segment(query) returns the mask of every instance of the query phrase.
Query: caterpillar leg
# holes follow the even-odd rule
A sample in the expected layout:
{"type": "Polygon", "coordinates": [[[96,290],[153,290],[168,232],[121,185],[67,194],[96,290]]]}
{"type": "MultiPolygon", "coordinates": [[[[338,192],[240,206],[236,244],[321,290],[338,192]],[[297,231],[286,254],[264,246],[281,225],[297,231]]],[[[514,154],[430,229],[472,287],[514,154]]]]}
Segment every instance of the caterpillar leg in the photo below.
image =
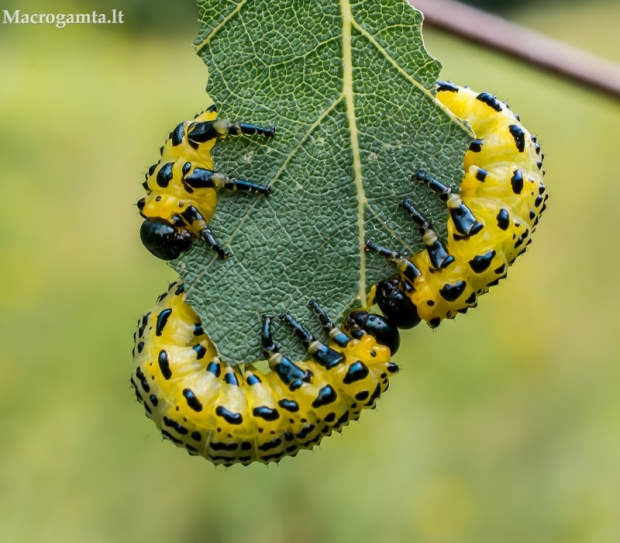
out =
{"type": "Polygon", "coordinates": [[[430,224],[413,206],[409,200],[404,200],[400,205],[407,211],[418,226],[423,239],[424,244],[434,269],[443,269],[455,261],[454,257],[450,255],[445,245],[441,240],[430,224]]]}
{"type": "Polygon", "coordinates": [[[229,252],[225,250],[215,238],[209,226],[206,225],[201,228],[201,235],[209,247],[217,252],[218,256],[222,259],[228,258],[229,252]]]}
{"type": "Polygon", "coordinates": [[[311,372],[303,369],[281,354],[272,337],[272,324],[274,317],[270,315],[263,315],[262,336],[263,351],[273,372],[277,375],[284,385],[288,387],[290,391],[294,391],[301,387],[304,382],[309,383],[312,378],[311,372]]]}
{"type": "Polygon", "coordinates": [[[420,274],[420,270],[409,260],[396,251],[378,245],[371,241],[366,241],[365,250],[374,252],[380,256],[396,264],[399,271],[408,281],[413,282],[420,274]]]}
{"type": "Polygon", "coordinates": [[[184,182],[193,189],[204,188],[224,189],[234,191],[241,191],[268,196],[272,189],[271,185],[263,186],[244,180],[236,179],[222,173],[200,168],[195,168],[192,173],[184,177],[184,182]]]}
{"type": "Polygon", "coordinates": [[[189,206],[181,215],[185,221],[189,224],[192,230],[200,232],[200,235],[211,249],[215,250],[220,258],[223,259],[227,258],[229,254],[220,244],[215,238],[207,222],[198,210],[193,206],[189,206]]]}
{"type": "MultiPolygon", "coordinates": [[[[195,116],[193,122],[186,122],[179,123],[175,129],[170,133],[169,141],[175,146],[182,145],[186,136],[190,145],[196,150],[200,145],[228,135],[233,135],[237,136],[242,134],[251,136],[256,135],[272,138],[275,136],[275,127],[271,126],[267,128],[253,124],[244,122],[235,122],[223,119],[217,119],[217,107],[213,105],[195,116]]],[[[166,150],[166,144],[161,149],[162,156],[166,150]]]]}
{"type": "Polygon", "coordinates": [[[341,347],[346,347],[350,341],[350,337],[348,336],[337,327],[333,323],[325,312],[315,299],[311,299],[308,306],[317,317],[323,330],[330,340],[334,342],[341,347]]]}
{"type": "Polygon", "coordinates": [[[302,342],[307,351],[317,363],[329,370],[342,362],[344,358],[343,354],[339,353],[320,342],[292,317],[290,313],[287,311],[280,316],[280,319],[290,326],[295,332],[297,336],[302,342]]]}
{"type": "Polygon", "coordinates": [[[452,192],[450,188],[447,187],[421,170],[417,170],[412,176],[412,181],[420,181],[429,187],[433,192],[439,196],[440,200],[446,204],[456,230],[460,236],[465,237],[471,236],[476,234],[482,230],[483,224],[477,221],[470,209],[465,205],[460,197],[452,192]]]}
{"type": "Polygon", "coordinates": [[[275,138],[275,126],[271,126],[267,128],[252,124],[243,122],[234,122],[223,119],[217,119],[212,121],[208,121],[191,123],[187,129],[187,137],[190,143],[199,144],[230,135],[238,136],[242,134],[250,136],[258,135],[269,138],[275,138]]]}

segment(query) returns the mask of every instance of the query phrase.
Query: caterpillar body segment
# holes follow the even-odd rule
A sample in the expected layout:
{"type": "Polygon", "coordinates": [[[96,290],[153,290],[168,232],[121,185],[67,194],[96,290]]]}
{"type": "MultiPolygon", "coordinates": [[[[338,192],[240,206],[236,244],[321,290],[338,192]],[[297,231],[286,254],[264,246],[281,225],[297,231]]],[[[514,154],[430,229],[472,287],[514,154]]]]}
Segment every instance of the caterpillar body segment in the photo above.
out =
{"type": "Polygon", "coordinates": [[[237,190],[265,196],[269,195],[272,187],[258,185],[249,181],[233,178],[223,173],[214,171],[211,152],[218,139],[231,135],[258,135],[270,138],[275,137],[275,127],[265,128],[246,123],[232,122],[217,118],[217,109],[213,105],[192,120],[179,123],[162,147],[160,160],[149,168],[143,184],[148,196],[139,200],[137,205],[144,220],[140,232],[142,241],[146,248],[157,257],[166,260],[178,258],[182,252],[188,250],[197,239],[201,238],[224,259],[228,254],[217,241],[208,225],[216,210],[219,190],[237,190]]]}
{"type": "Polygon", "coordinates": [[[524,128],[519,119],[504,103],[487,93],[479,94],[451,83],[439,82],[437,99],[458,117],[468,122],[476,135],[464,159],[464,175],[457,195],[425,170],[417,170],[412,177],[413,182],[422,183],[447,205],[449,213],[446,240],[441,240],[426,219],[407,200],[401,204],[419,230],[425,246],[424,250],[408,258],[370,241],[366,245],[367,249],[393,261],[400,273],[378,284],[376,290],[376,301],[384,314],[395,326],[408,329],[423,320],[432,327],[437,327],[444,318],[452,318],[477,304],[477,298],[507,276],[508,267],[525,251],[542,213],[548,196],[543,181],[543,156],[537,140],[524,128]]]}
{"type": "Polygon", "coordinates": [[[398,366],[391,361],[391,349],[378,341],[372,334],[379,329],[379,340],[398,346],[398,331],[379,316],[372,316],[360,310],[340,330],[334,326],[315,301],[312,305],[328,337],[326,344],[314,337],[288,314],[281,318],[294,329],[308,350],[308,360],[293,362],[280,352],[272,336],[273,316],[263,316],[263,344],[270,371],[264,373],[251,364],[230,367],[220,360],[197,315],[185,301],[183,284],[177,281],[159,298],[155,307],[140,320],[135,337],[134,357],[135,365],[131,380],[137,398],[166,439],[187,450],[189,454],[203,456],[215,464],[227,465],[276,462],[289,455],[295,456],[300,449],[311,449],[326,436],[359,418],[363,409],[374,408],[376,401],[389,386],[389,377],[398,372],[398,366]]]}

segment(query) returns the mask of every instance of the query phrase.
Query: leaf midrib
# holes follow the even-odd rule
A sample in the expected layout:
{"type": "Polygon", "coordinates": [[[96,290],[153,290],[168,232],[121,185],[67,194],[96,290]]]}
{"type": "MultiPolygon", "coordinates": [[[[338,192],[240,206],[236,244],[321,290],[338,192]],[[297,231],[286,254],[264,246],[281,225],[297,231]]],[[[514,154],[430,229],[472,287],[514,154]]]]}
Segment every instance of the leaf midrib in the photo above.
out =
{"type": "Polygon", "coordinates": [[[358,205],[358,231],[359,267],[359,281],[358,296],[362,306],[366,307],[366,275],[365,240],[365,207],[367,203],[367,199],[363,183],[363,175],[359,143],[359,137],[355,110],[353,86],[353,67],[351,37],[353,16],[351,10],[349,0],[340,0],[343,29],[342,37],[343,45],[343,88],[342,93],[345,99],[351,142],[355,186],[356,186],[358,205]]]}

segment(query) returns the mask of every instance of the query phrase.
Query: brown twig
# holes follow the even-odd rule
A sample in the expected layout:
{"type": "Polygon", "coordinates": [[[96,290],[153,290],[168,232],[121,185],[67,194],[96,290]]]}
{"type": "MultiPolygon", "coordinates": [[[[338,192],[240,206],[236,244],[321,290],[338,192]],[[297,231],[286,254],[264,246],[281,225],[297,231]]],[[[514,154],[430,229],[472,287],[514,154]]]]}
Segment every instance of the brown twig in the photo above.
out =
{"type": "Polygon", "coordinates": [[[562,76],[620,99],[620,65],[559,41],[496,16],[452,0],[407,0],[414,6],[423,12],[426,24],[496,50],[530,64],[562,76]]]}

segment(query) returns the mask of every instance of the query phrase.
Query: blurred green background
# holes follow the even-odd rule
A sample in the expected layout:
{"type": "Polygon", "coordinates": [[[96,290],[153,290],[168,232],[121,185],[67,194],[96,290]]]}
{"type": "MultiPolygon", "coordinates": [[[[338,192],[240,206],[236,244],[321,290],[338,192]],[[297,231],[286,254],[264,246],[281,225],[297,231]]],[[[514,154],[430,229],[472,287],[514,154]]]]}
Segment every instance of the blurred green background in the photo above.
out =
{"type": "MultiPolygon", "coordinates": [[[[2,6],[29,12],[77,12],[108,7],[127,11],[126,27],[74,26],[61,30],[46,26],[0,26],[0,182],[1,186],[0,377],[0,542],[312,543],[316,542],[527,543],[617,543],[620,539],[620,341],[618,332],[620,201],[620,103],[438,33],[426,32],[428,49],[445,63],[443,77],[506,98],[543,145],[551,201],[529,252],[511,270],[510,279],[481,300],[480,308],[432,331],[424,326],[408,333],[396,358],[403,368],[377,409],[317,449],[271,467],[216,468],[163,442],[128,388],[134,320],[150,307],[174,272],[148,255],[139,242],[135,201],[140,197],[142,177],[171,127],[203,107],[206,70],[191,48],[197,25],[191,3],[138,2],[52,2],[25,1],[2,6]]],[[[520,4],[509,12],[510,18],[619,62],[620,4],[604,1],[520,4]]]]}

